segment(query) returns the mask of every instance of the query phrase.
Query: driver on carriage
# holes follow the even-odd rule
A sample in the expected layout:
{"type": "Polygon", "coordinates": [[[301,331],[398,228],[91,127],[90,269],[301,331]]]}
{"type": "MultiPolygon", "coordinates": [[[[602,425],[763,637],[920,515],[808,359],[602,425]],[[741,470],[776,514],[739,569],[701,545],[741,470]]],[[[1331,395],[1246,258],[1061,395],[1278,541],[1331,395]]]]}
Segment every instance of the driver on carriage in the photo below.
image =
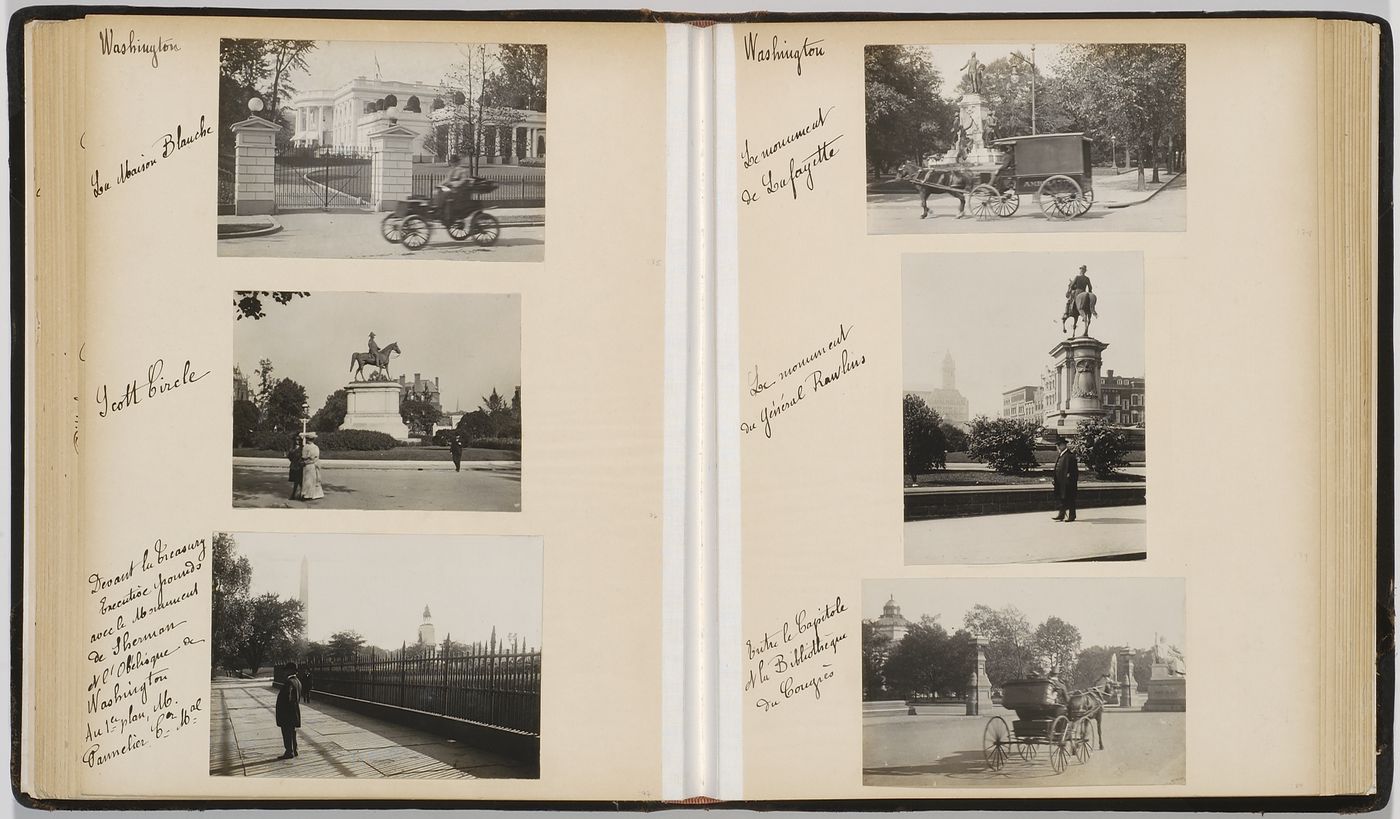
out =
{"type": "MultiPolygon", "coordinates": [[[[433,204],[441,213],[443,224],[449,226],[456,221],[453,211],[463,187],[474,180],[469,167],[469,157],[455,155],[449,156],[449,163],[455,165],[443,183],[434,190],[433,204]]],[[[476,209],[468,205],[467,214],[476,209]]]]}

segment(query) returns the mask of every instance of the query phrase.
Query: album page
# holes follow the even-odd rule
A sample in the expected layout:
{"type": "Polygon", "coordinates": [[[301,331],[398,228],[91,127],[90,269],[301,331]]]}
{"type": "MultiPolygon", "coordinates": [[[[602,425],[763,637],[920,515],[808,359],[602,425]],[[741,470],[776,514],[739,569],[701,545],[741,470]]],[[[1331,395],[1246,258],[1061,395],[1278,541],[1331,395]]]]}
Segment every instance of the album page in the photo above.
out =
{"type": "MultiPolygon", "coordinates": [[[[721,654],[720,795],[752,799],[1262,795],[1323,793],[1320,484],[1321,381],[1318,79],[1323,41],[1315,20],[1076,20],[733,24],[718,31],[719,371],[721,654]]],[[[1374,51],[1361,48],[1352,63],[1375,72],[1374,51]]]]}
{"type": "Polygon", "coordinates": [[[86,18],[70,71],[85,82],[82,123],[70,133],[84,169],[75,189],[50,192],[80,202],[81,268],[67,297],[79,315],[73,348],[48,355],[77,363],[70,395],[79,538],[36,555],[73,568],[29,601],[36,621],[28,679],[42,716],[27,727],[52,767],[39,772],[34,796],[271,799],[659,799],[663,780],[663,419],[667,277],[667,28],[658,25],[120,16],[86,18]]]}

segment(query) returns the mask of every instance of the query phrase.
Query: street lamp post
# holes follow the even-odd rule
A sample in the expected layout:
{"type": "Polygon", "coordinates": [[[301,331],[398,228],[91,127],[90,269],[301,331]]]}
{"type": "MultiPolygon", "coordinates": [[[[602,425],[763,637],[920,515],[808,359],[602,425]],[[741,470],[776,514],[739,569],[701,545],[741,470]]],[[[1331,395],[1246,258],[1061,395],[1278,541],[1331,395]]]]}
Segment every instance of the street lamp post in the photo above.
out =
{"type": "Polygon", "coordinates": [[[1035,55],[1036,45],[1032,44],[1030,50],[1031,55],[1029,60],[1016,52],[1012,52],[1009,56],[1028,66],[1030,70],[1031,114],[1031,135],[1037,134],[1036,95],[1036,60],[1035,55]]]}

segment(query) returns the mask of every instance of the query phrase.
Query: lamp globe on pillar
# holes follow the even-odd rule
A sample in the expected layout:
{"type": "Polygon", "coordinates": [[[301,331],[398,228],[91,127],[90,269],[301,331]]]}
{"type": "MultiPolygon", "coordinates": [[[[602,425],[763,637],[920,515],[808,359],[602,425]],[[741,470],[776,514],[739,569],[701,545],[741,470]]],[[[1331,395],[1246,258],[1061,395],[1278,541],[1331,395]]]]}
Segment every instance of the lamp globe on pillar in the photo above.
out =
{"type": "Polygon", "coordinates": [[[302,403],[301,410],[302,435],[305,436],[307,432],[307,426],[310,416],[310,408],[308,403],[304,402],[302,403]]]}
{"type": "Polygon", "coordinates": [[[255,115],[264,109],[264,104],[260,97],[254,96],[247,101],[247,106],[250,112],[255,115]]]}

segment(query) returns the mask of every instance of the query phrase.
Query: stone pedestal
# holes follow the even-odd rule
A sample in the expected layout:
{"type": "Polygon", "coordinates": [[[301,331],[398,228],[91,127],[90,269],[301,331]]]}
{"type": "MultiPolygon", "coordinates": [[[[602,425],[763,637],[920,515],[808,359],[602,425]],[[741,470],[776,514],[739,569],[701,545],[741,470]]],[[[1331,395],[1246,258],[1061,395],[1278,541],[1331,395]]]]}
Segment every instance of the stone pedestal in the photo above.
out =
{"type": "Polygon", "coordinates": [[[1080,425],[1091,420],[1102,420],[1108,414],[1102,403],[1100,384],[1103,351],[1109,345],[1091,337],[1080,337],[1064,339],[1049,352],[1054,362],[1043,378],[1043,423],[1047,437],[1076,436],[1080,425]]]}
{"type": "Polygon", "coordinates": [[[407,442],[410,437],[408,428],[402,420],[400,413],[400,399],[402,388],[397,382],[381,381],[357,382],[346,385],[347,407],[345,419],[340,428],[344,430],[353,429],[383,432],[398,440],[407,442]]]}
{"type": "Polygon", "coordinates": [[[1118,684],[1118,706],[1123,707],[1129,707],[1133,705],[1137,697],[1137,689],[1133,669],[1133,659],[1135,652],[1131,651],[1120,652],[1117,666],[1119,675],[1118,684]]]}
{"type": "Polygon", "coordinates": [[[1167,664],[1158,662],[1152,666],[1152,676],[1147,685],[1147,699],[1143,706],[1143,711],[1186,711],[1186,677],[1169,673],[1167,664]]]}
{"type": "Polygon", "coordinates": [[[972,716],[990,713],[994,705],[991,698],[991,685],[986,673],[986,651],[989,639],[981,637],[975,637],[975,662],[970,683],[970,688],[967,695],[966,714],[972,716]]]}
{"type": "Polygon", "coordinates": [[[369,135],[372,162],[371,197],[373,209],[379,211],[393,211],[400,201],[408,199],[412,192],[413,168],[413,145],[418,133],[400,124],[392,124],[369,135]]]}
{"type": "Polygon", "coordinates": [[[251,117],[230,126],[235,135],[235,199],[234,214],[239,215],[259,215],[272,214],[275,210],[275,190],[274,181],[276,146],[275,138],[280,129],[277,125],[262,118],[251,117]]]}
{"type": "Polygon", "coordinates": [[[940,164],[965,163],[975,165],[999,166],[1004,161],[1004,152],[989,146],[986,139],[986,130],[987,108],[980,95],[975,93],[964,95],[959,103],[960,107],[958,125],[966,131],[967,139],[963,155],[959,156],[959,147],[956,143],[940,160],[940,164]]]}

